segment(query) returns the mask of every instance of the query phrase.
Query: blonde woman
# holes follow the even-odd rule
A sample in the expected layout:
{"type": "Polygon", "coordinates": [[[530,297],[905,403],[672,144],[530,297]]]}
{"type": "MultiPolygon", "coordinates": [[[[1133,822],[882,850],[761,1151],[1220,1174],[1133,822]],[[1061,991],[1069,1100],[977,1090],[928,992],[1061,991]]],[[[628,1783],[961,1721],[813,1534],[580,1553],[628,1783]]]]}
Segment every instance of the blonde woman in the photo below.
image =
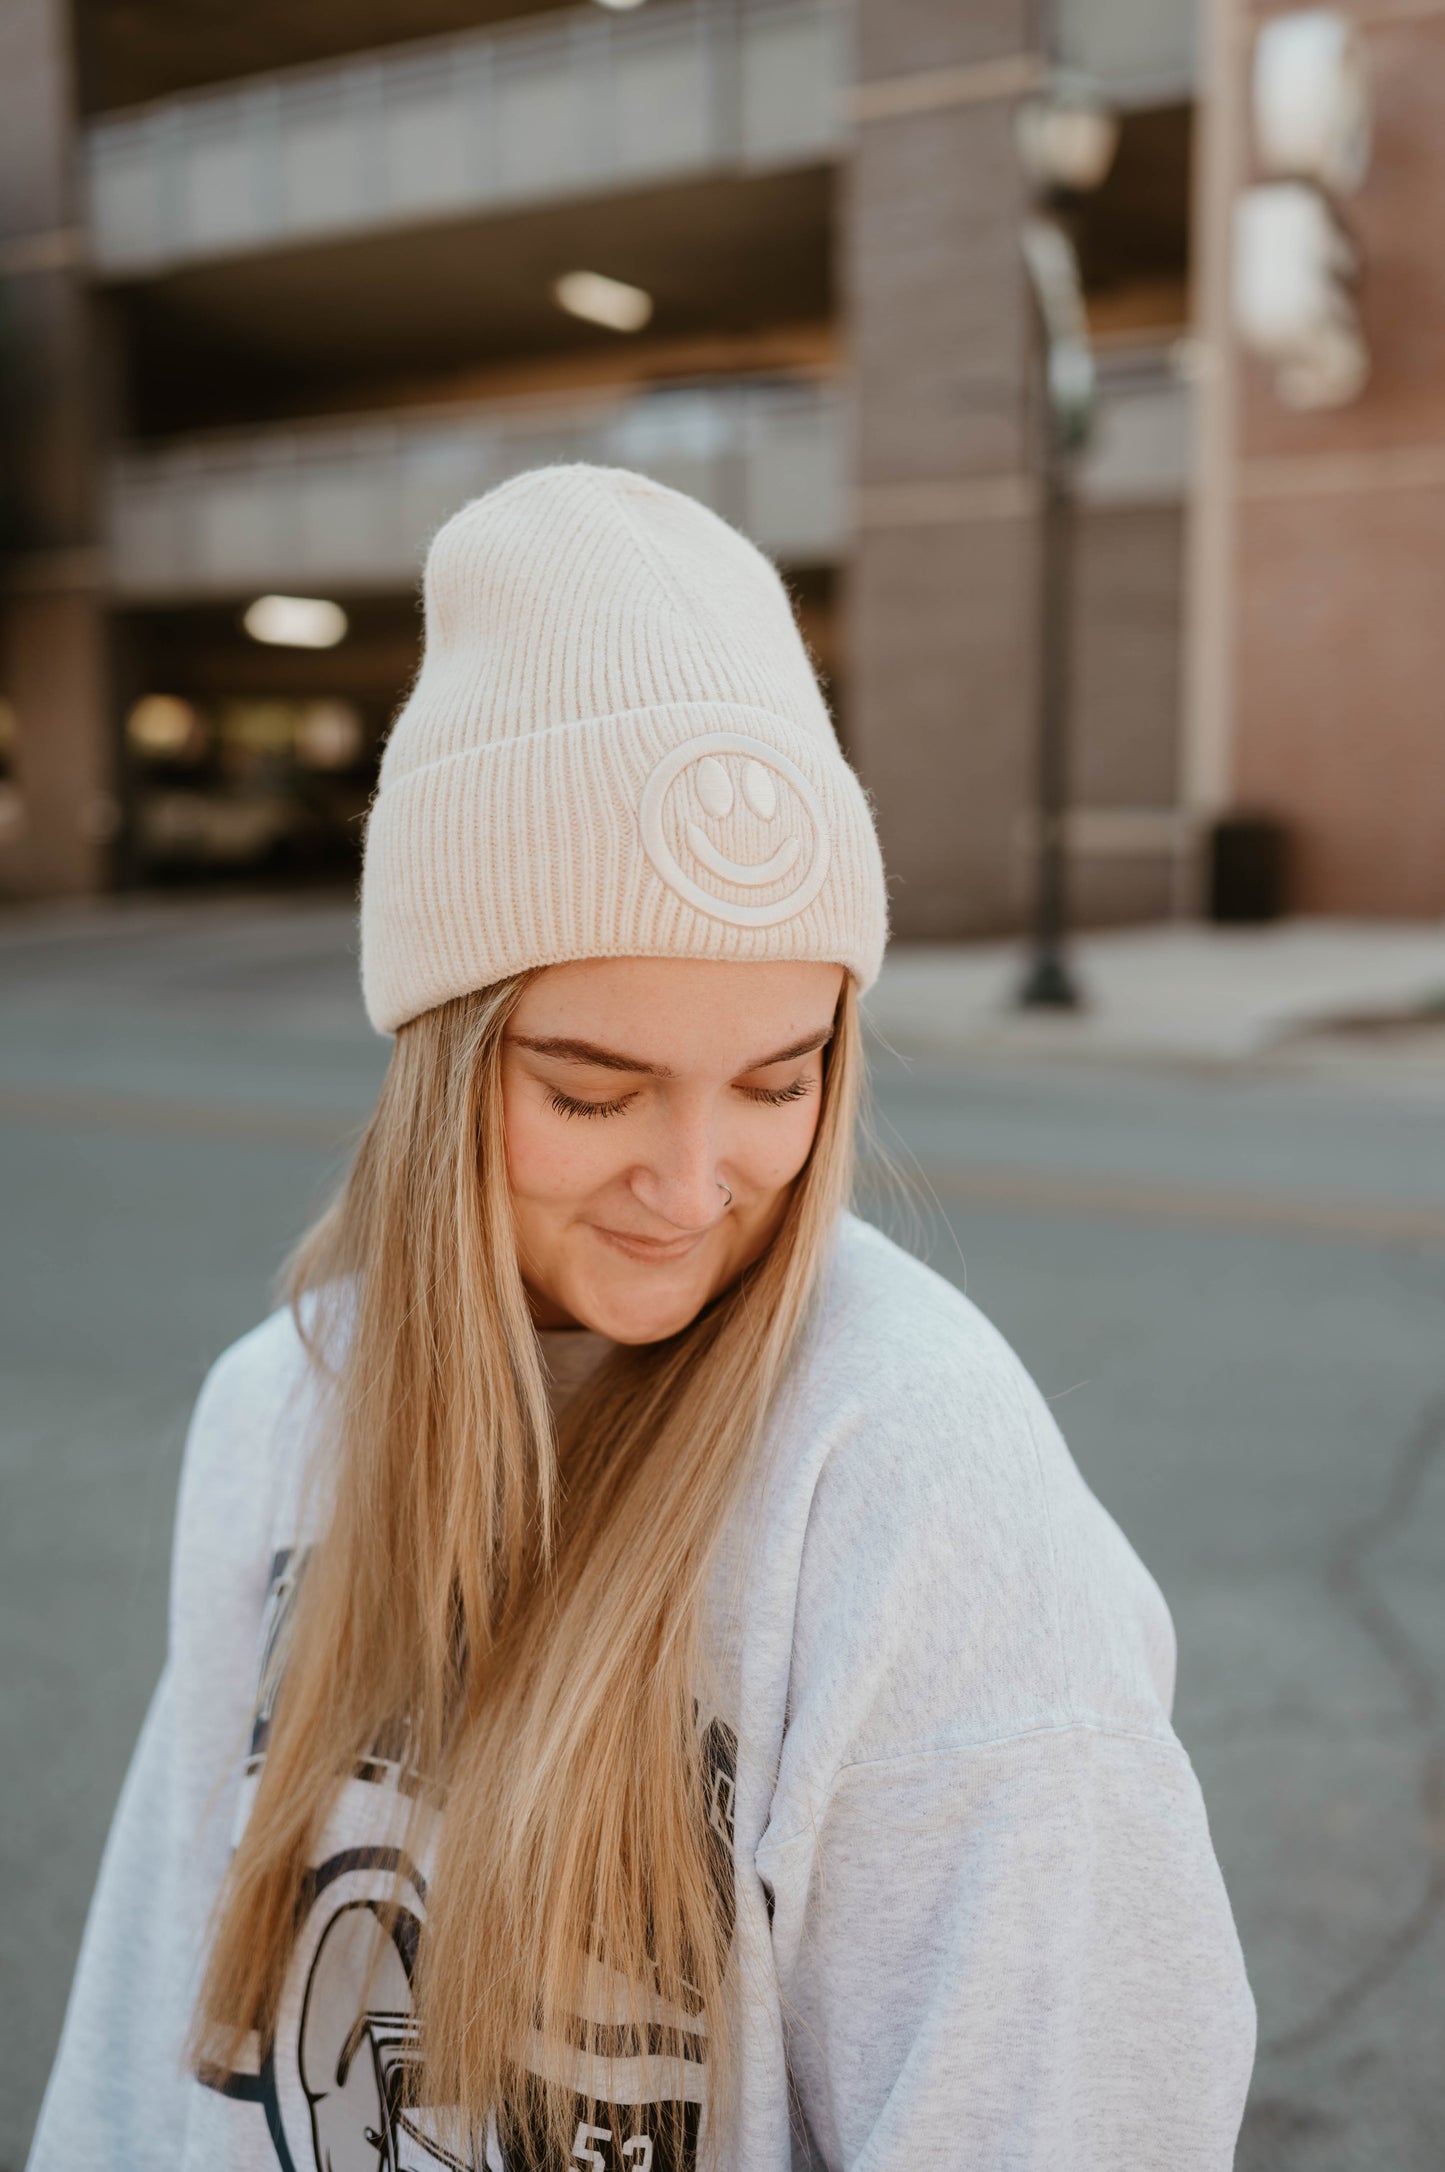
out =
{"type": "Polygon", "coordinates": [[[427,564],[425,665],[389,742],[365,847],[361,967],[370,1019],[396,1039],[380,1099],[338,1200],[298,1251],[289,1304],[217,1361],[191,1423],[177,1522],[169,1658],[114,1822],[32,2160],[33,2172],[333,2172],[422,2166],[864,2172],[1221,2172],[1230,2164],[1253,2050],[1253,2010],[1193,1771],[1169,1727],[1173,1633],[1159,1591],[1076,1472],[1045,1405],[1010,1350],[961,1295],[846,1212],[861,1063],[856,1003],[881,964],[884,881],[866,801],[840,755],[778,577],[743,538],[691,501],[630,473],[576,467],[533,472],[468,507],[440,533],[427,564]]]}

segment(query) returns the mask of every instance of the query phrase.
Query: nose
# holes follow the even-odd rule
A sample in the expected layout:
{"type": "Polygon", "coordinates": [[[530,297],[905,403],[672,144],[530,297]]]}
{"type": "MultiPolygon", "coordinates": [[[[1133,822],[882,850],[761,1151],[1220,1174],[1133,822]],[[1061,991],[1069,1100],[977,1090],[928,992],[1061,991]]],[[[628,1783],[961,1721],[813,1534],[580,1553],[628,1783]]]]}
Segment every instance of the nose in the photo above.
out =
{"type": "Polygon", "coordinates": [[[697,1234],[717,1224],[729,1204],[724,1190],[725,1174],[719,1164],[717,1139],[709,1122],[676,1119],[667,1125],[652,1154],[632,1172],[631,1187],[636,1198],[651,1212],[663,1219],[678,1233],[697,1234]]]}

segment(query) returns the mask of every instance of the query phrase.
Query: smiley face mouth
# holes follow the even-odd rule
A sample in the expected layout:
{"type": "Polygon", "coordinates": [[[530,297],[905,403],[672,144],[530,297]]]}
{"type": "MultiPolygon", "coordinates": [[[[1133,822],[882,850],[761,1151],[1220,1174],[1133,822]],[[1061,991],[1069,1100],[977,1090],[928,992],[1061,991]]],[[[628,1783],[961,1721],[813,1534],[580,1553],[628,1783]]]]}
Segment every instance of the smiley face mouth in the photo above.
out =
{"type": "Polygon", "coordinates": [[[758,863],[740,863],[719,852],[697,823],[690,821],[687,825],[688,843],[696,859],[717,879],[746,887],[765,886],[787,875],[797,858],[801,847],[797,836],[790,837],[768,860],[758,863]]]}

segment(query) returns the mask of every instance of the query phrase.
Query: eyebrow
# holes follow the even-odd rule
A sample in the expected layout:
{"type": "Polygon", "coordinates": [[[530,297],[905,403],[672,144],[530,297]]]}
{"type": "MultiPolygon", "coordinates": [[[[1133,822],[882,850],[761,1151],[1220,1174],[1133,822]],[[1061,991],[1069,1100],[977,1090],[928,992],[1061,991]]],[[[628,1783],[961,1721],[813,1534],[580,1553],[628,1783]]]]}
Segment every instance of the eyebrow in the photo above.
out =
{"type": "MultiPolygon", "coordinates": [[[[509,1037],[516,1045],[557,1060],[619,1072],[664,1078],[676,1075],[668,1068],[581,1040],[567,1037],[534,1037],[514,1033],[509,1037]]],[[[834,1027],[830,1024],[798,1042],[740,1066],[740,1072],[755,1071],[810,1054],[825,1046],[832,1038],[834,1027]]]]}

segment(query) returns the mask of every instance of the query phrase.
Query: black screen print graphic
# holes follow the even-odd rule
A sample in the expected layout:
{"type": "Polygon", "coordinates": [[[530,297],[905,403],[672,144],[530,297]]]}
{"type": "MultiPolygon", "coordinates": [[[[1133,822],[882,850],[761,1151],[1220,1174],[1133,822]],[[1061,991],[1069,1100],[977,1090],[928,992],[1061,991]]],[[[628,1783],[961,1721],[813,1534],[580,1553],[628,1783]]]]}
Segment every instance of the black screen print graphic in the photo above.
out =
{"type": "MultiPolygon", "coordinates": [[[[274,2036],[250,2073],[206,2077],[223,2095],[256,2103],[270,2135],[280,2172],[513,2172],[525,2156],[493,2121],[472,2155],[458,2155],[455,2127],[445,2110],[426,2106],[420,2090],[421,2054],[412,1989],[427,1900],[426,1880],[416,1864],[382,1836],[396,1829],[396,1795],[416,1785],[406,1763],[406,1727],[399,1727],[355,1766],[338,1813],[349,1843],[332,1849],[308,1876],[274,2036]]],[[[572,2151],[547,2160],[547,2172],[693,2172],[706,2119],[706,2065],[702,2040],[689,2036],[668,2099],[635,2101],[626,2077],[639,2047],[615,2039],[629,2035],[578,2020],[578,2041],[606,2050],[624,2102],[602,2112],[578,2096],[572,2151]]],[[[732,1936],[736,1734],[715,1717],[701,1731],[706,1813],[724,1932],[732,1936]]],[[[304,1556],[282,1551],[273,1560],[257,1709],[245,1766],[253,1778],[262,1764],[304,1556]]]]}

